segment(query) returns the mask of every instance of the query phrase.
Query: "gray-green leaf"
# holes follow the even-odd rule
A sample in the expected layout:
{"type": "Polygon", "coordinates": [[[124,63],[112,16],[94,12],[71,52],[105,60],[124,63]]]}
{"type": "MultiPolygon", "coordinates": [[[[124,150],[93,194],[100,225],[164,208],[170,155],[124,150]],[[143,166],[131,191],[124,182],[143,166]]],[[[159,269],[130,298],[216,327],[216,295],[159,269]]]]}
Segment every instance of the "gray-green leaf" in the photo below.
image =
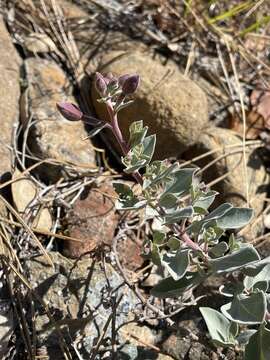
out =
{"type": "Polygon", "coordinates": [[[179,210],[174,211],[166,214],[164,217],[164,224],[173,224],[179,222],[179,220],[193,216],[193,210],[192,206],[188,206],[179,210]]]}
{"type": "Polygon", "coordinates": [[[172,277],[169,277],[161,281],[155,286],[152,288],[151,293],[154,296],[161,298],[172,298],[181,296],[184,292],[188,290],[202,282],[205,278],[205,276],[203,276],[198,273],[186,272],[185,276],[180,279],[181,280],[175,281],[174,281],[172,277]]]}
{"type": "Polygon", "coordinates": [[[206,307],[200,307],[200,311],[207,325],[208,330],[213,341],[218,345],[224,346],[229,345],[234,345],[236,342],[233,337],[231,333],[231,323],[224,315],[217,311],[213,309],[206,307]]]}
{"type": "Polygon", "coordinates": [[[188,192],[192,182],[193,176],[197,168],[187,168],[185,169],[181,169],[177,170],[173,173],[170,175],[173,175],[173,181],[171,184],[170,183],[166,189],[166,193],[171,193],[177,196],[179,196],[186,192],[188,192]]]}
{"type": "Polygon", "coordinates": [[[228,255],[224,256],[220,258],[214,259],[209,260],[209,263],[211,266],[212,271],[218,274],[234,271],[238,269],[240,269],[248,264],[260,259],[259,255],[253,246],[248,245],[242,247],[238,250],[228,255]]]}
{"type": "Polygon", "coordinates": [[[176,281],[182,278],[185,274],[189,265],[189,250],[185,249],[186,250],[180,250],[164,253],[161,259],[161,263],[167,270],[174,280],[176,281]]]}
{"type": "Polygon", "coordinates": [[[261,324],[264,320],[267,306],[266,302],[266,298],[264,293],[260,291],[261,292],[253,293],[249,296],[241,295],[236,295],[232,302],[224,305],[221,308],[222,313],[229,319],[238,323],[245,324],[261,324]]]}
{"type": "Polygon", "coordinates": [[[253,210],[248,208],[238,208],[234,207],[228,211],[221,217],[217,219],[217,226],[218,226],[223,229],[235,229],[240,228],[248,224],[250,221],[253,215],[253,210]]]}
{"type": "Polygon", "coordinates": [[[244,360],[269,360],[270,358],[270,330],[266,329],[264,325],[261,325],[258,331],[250,337],[248,345],[246,347],[244,360]]]}

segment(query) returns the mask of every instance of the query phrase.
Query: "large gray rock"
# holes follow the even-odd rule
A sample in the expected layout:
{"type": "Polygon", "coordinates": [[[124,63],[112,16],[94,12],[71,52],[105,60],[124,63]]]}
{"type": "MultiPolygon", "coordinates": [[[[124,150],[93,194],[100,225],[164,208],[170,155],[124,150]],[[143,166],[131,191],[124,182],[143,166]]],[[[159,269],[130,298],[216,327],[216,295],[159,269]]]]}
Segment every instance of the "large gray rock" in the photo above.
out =
{"type": "MultiPolygon", "coordinates": [[[[54,269],[47,265],[47,261],[43,256],[27,261],[26,267],[29,271],[29,280],[35,291],[47,305],[54,319],[55,324],[51,323],[48,317],[38,302],[35,303],[36,314],[35,321],[38,348],[46,347],[50,359],[55,360],[63,359],[59,345],[59,334],[55,329],[57,324],[67,344],[71,350],[71,341],[76,343],[79,352],[83,359],[88,359],[93,347],[101,335],[105,325],[112,313],[114,297],[116,301],[121,298],[120,302],[115,310],[115,324],[116,328],[134,318],[134,312],[142,311],[137,305],[139,301],[132,291],[124,284],[121,276],[106,262],[104,271],[103,263],[93,260],[89,255],[75,261],[69,260],[57,253],[49,253],[50,257],[55,265],[54,269]]],[[[141,351],[149,351],[154,358],[158,358],[156,352],[146,348],[146,344],[154,345],[155,338],[150,329],[135,324],[122,326],[116,333],[116,344],[118,344],[117,359],[130,360],[138,359],[141,351]]],[[[111,348],[110,341],[112,330],[110,322],[104,337],[100,350],[106,347],[111,348]]],[[[94,359],[101,359],[98,353],[94,359]]]]}
{"type": "Polygon", "coordinates": [[[10,36],[6,28],[2,17],[0,16],[0,74],[1,72],[0,81],[0,118],[1,122],[0,141],[0,177],[11,168],[11,159],[8,147],[11,143],[12,128],[18,119],[19,111],[20,83],[20,69],[21,61],[14,47],[10,36]]]}
{"type": "MultiPolygon", "coordinates": [[[[46,166],[42,168],[41,172],[44,177],[53,180],[57,180],[61,175],[63,171],[67,171],[71,175],[71,167],[64,166],[64,162],[74,164],[74,168],[79,171],[85,173],[95,167],[95,152],[89,140],[82,140],[87,137],[87,133],[82,122],[72,122],[64,120],[56,109],[56,102],[63,101],[69,101],[75,103],[75,101],[71,94],[72,89],[66,76],[62,69],[54,62],[43,59],[34,58],[30,58],[25,61],[26,74],[29,85],[27,92],[24,95],[24,103],[28,105],[28,110],[32,116],[32,124],[30,128],[29,141],[29,145],[33,154],[42,159],[55,159],[63,162],[63,166],[46,166]]],[[[22,121],[25,129],[30,118],[25,112],[22,121]]]]}
{"type": "MultiPolygon", "coordinates": [[[[158,60],[153,59],[153,57],[143,53],[131,51],[126,53],[122,52],[112,52],[103,58],[103,66],[98,70],[103,73],[111,72],[116,75],[120,75],[128,73],[138,73],[141,78],[141,82],[140,87],[134,97],[136,102],[119,112],[120,126],[126,138],[128,135],[128,128],[133,121],[140,120],[144,120],[145,125],[149,126],[149,133],[157,133],[157,143],[155,157],[161,159],[172,156],[178,156],[189,146],[195,143],[200,135],[201,131],[208,125],[208,112],[207,99],[204,93],[196,84],[188,78],[182,75],[177,66],[173,63],[169,63],[165,66],[158,60]]],[[[96,101],[97,95],[93,85],[92,92],[92,96],[94,100],[94,106],[99,117],[104,119],[108,118],[105,105],[96,101]]],[[[108,141],[113,141],[112,136],[108,136],[108,141]]]]}

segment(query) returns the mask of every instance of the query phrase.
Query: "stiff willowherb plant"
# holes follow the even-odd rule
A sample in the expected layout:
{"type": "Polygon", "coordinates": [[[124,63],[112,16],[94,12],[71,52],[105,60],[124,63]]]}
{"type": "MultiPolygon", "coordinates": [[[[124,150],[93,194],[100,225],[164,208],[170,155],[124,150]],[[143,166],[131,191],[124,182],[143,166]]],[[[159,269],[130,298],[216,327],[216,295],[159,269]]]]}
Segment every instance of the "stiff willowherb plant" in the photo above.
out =
{"type": "Polygon", "coordinates": [[[141,195],[135,195],[129,186],[119,181],[113,183],[119,197],[116,206],[119,211],[144,209],[146,219],[156,219],[167,227],[170,231],[154,231],[151,239],[145,240],[144,247],[145,255],[155,264],[164,268],[165,278],[151,290],[152,295],[161,298],[170,298],[179,297],[211,276],[219,276],[234,272],[242,282],[226,283],[219,289],[221,294],[228,298],[228,302],[220,308],[221,312],[207,307],[200,308],[213,342],[219,346],[237,346],[245,347],[245,360],[270,359],[270,331],[269,327],[270,311],[270,257],[262,260],[252,245],[225,233],[226,229],[237,229],[247,225],[253,214],[252,209],[235,207],[227,202],[210,212],[209,208],[218,193],[209,189],[195,177],[199,168],[191,167],[183,168],[176,162],[171,164],[168,160],[152,161],[156,142],[156,135],[147,135],[148,128],[144,126],[142,120],[133,122],[129,129],[130,133],[129,140],[124,139],[117,118],[118,112],[132,102],[129,98],[137,89],[140,80],[138,75],[124,75],[117,78],[110,74],[105,77],[97,72],[95,82],[96,88],[102,98],[98,99],[106,106],[111,121],[98,120],[85,114],[75,105],[62,102],[56,106],[66,119],[87,121],[94,126],[93,135],[104,128],[110,129],[118,142],[123,153],[122,162],[126,173],[131,174],[141,186],[141,195]]]}

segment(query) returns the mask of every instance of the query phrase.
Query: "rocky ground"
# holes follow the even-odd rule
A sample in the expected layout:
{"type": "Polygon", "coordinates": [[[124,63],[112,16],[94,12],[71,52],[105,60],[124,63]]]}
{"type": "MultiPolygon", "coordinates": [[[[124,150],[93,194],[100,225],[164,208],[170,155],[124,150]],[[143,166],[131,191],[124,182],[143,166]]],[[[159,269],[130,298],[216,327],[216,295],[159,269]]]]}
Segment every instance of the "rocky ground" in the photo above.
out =
{"type": "MultiPolygon", "coordinates": [[[[158,224],[145,224],[140,213],[117,213],[114,207],[116,196],[111,183],[116,177],[131,183],[121,172],[120,150],[108,132],[92,139],[88,138],[89,128],[81,122],[67,122],[56,110],[56,102],[69,100],[99,118],[106,119],[105,108],[97,101],[97,95],[92,82],[94,71],[111,72],[117,75],[136,72],[141,75],[141,84],[134,103],[120,113],[120,123],[125,135],[132,121],[142,119],[157,136],[156,159],[177,159],[184,164],[194,163],[200,166],[202,179],[220,193],[218,201],[228,201],[240,206],[247,203],[254,208],[256,215],[251,225],[240,232],[247,240],[259,245],[263,254],[268,254],[267,231],[269,227],[268,131],[266,105],[253,106],[248,97],[259,82],[253,81],[255,64],[237,60],[238,76],[234,72],[233,61],[225,70],[231,56],[237,56],[240,47],[226,52],[226,43],[216,44],[217,52],[208,54],[196,51],[192,44],[199,44],[203,41],[194,29],[192,37],[170,39],[170,33],[176,32],[171,5],[159,5],[153,1],[141,8],[120,2],[99,2],[90,5],[85,1],[34,2],[23,0],[17,4],[6,1],[0,16],[0,113],[1,121],[0,144],[0,210],[1,277],[0,312],[0,357],[4,359],[120,359],[127,360],[144,359],[171,360],[241,359],[240,352],[218,349],[212,346],[207,335],[206,327],[198,311],[198,304],[221,306],[217,289],[221,283],[207,283],[184,299],[169,300],[163,303],[149,295],[149,290],[163,275],[141,257],[141,244],[158,224]],[[240,119],[242,97],[247,117],[245,127],[254,129],[249,137],[240,119]],[[160,31],[154,32],[145,19],[151,18],[160,31]],[[129,19],[134,23],[129,32],[122,31],[129,19]],[[255,115],[262,124],[258,131],[253,120],[255,115]],[[178,309],[178,313],[168,322],[169,314],[178,309]],[[238,93],[237,79],[242,83],[242,93],[238,93]],[[143,23],[135,20],[146,13],[143,23]],[[245,140],[243,157],[243,133],[245,140]]],[[[269,77],[269,64],[264,63],[266,45],[262,45],[257,54],[260,66],[255,75],[266,82],[269,77]]],[[[255,51],[250,39],[244,43],[247,51],[255,51]]]]}

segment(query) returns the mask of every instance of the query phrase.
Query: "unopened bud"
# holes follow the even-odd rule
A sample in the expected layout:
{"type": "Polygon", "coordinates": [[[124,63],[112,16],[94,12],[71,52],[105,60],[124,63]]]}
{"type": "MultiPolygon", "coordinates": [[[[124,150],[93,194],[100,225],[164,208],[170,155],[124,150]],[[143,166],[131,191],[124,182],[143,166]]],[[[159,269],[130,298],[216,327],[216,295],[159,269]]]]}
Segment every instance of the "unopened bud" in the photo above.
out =
{"type": "Polygon", "coordinates": [[[122,86],[123,86],[124,82],[130,77],[130,74],[123,74],[125,75],[121,75],[118,79],[119,85],[122,86]]]}
{"type": "Polygon", "coordinates": [[[130,95],[134,93],[137,89],[139,85],[140,79],[139,75],[135,74],[133,75],[129,75],[129,77],[127,77],[122,86],[122,90],[125,96],[126,95],[130,95]]]}
{"type": "Polygon", "coordinates": [[[107,84],[105,78],[98,72],[96,72],[95,77],[95,85],[96,89],[102,97],[103,96],[106,94],[107,88],[107,84]]]}
{"type": "Polygon", "coordinates": [[[65,119],[72,121],[77,121],[82,119],[83,115],[82,111],[75,105],[71,103],[68,103],[62,102],[56,104],[58,110],[65,119]]]}

